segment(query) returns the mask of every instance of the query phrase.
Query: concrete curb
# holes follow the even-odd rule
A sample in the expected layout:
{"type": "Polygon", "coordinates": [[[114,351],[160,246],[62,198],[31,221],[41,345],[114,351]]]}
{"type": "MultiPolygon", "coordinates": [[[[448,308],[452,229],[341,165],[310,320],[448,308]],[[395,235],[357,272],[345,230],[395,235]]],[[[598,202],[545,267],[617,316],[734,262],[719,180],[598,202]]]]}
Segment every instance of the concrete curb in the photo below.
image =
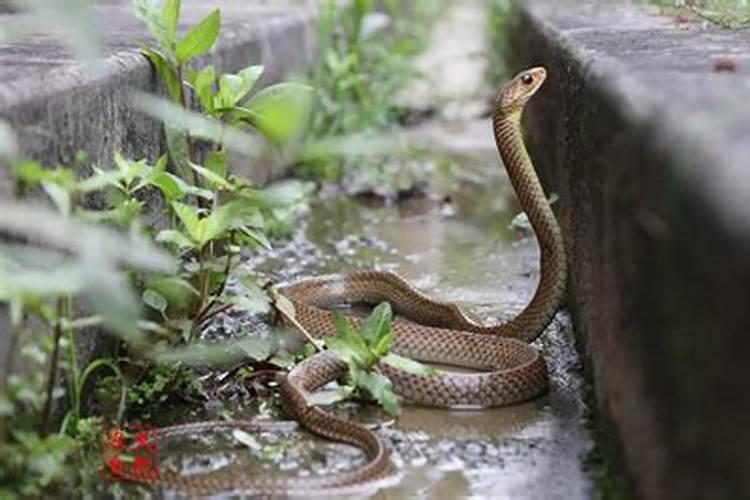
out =
{"type": "MultiPolygon", "coordinates": [[[[91,159],[107,165],[116,151],[135,158],[155,158],[162,149],[160,124],[133,109],[128,96],[132,89],[158,93],[159,84],[147,60],[138,52],[138,43],[149,39],[145,29],[130,11],[129,2],[98,5],[96,9],[99,18],[111,24],[107,31],[108,56],[93,68],[75,62],[49,38],[39,37],[0,49],[0,59],[6,62],[0,72],[0,118],[7,120],[19,135],[21,156],[34,159],[48,165],[71,164],[78,151],[86,151],[91,159]],[[30,54],[38,54],[40,61],[34,64],[26,64],[30,54]]],[[[183,20],[185,25],[194,23],[214,7],[222,8],[223,27],[218,46],[203,60],[216,66],[218,71],[235,71],[253,64],[263,64],[265,68],[264,83],[274,82],[295,71],[302,71],[313,62],[315,55],[315,10],[295,3],[280,2],[272,6],[261,3],[224,0],[207,3],[194,0],[183,2],[183,20]]],[[[7,172],[0,174],[0,185],[7,194],[7,172]]]]}
{"type": "Polygon", "coordinates": [[[532,0],[524,4],[512,31],[510,58],[514,69],[542,64],[550,70],[549,82],[531,104],[526,122],[532,154],[548,191],[560,195],[559,209],[571,266],[572,309],[582,345],[590,358],[599,404],[618,430],[625,458],[643,498],[750,498],[749,431],[745,425],[750,411],[745,368],[750,361],[750,307],[750,178],[745,171],[750,152],[750,40],[744,31],[727,31],[659,16],[626,0],[608,2],[532,0]],[[733,71],[717,71],[719,61],[736,67],[733,71]]]}

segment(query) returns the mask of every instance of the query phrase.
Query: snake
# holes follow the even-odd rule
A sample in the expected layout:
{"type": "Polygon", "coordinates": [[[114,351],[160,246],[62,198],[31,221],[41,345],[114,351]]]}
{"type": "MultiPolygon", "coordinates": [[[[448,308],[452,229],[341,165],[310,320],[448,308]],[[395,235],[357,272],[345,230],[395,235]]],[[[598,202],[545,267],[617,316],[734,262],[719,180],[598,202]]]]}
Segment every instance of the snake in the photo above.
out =
{"type": "MultiPolygon", "coordinates": [[[[396,314],[392,327],[395,337],[392,352],[426,363],[435,363],[473,370],[470,374],[441,370],[434,376],[410,374],[380,362],[376,368],[391,379],[394,391],[407,402],[423,406],[449,408],[483,408],[518,404],[543,394],[549,387],[548,367],[539,350],[529,345],[543,333],[561,306],[566,285],[566,257],[561,230],[526,148],[522,135],[521,118],[527,103],[548,77],[544,67],[535,67],[518,73],[498,93],[493,106],[492,121],[497,149],[522,209],[527,215],[539,245],[540,275],[533,297],[518,315],[506,322],[487,326],[470,318],[458,305],[429,297],[397,274],[385,271],[357,271],[346,274],[308,278],[281,288],[278,292],[293,304],[293,317],[282,312],[282,319],[319,338],[337,334],[329,307],[343,303],[377,304],[386,300],[396,314]]],[[[239,492],[273,496],[306,496],[345,493],[383,481],[394,474],[387,447],[375,433],[366,426],[337,416],[309,403],[309,397],[316,389],[347,374],[347,364],[330,351],[323,350],[277,376],[281,400],[286,411],[307,430],[323,438],[356,446],[365,452],[366,462],[353,470],[312,477],[271,477],[267,475],[249,476],[232,469],[183,476],[175,472],[127,477],[132,481],[156,483],[192,494],[210,494],[218,492],[239,492]]],[[[252,423],[241,421],[223,421],[179,425],[158,431],[159,438],[209,429],[255,428],[252,423]]],[[[354,328],[360,328],[363,319],[355,315],[347,315],[347,319],[354,328]]]]}

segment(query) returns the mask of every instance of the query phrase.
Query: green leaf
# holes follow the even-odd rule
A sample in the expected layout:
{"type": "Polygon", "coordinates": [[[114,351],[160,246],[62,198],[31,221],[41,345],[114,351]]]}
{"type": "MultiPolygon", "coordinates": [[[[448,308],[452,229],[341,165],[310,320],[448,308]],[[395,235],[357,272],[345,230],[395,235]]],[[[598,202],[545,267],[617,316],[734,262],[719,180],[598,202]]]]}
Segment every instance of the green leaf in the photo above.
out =
{"type": "Polygon", "coordinates": [[[181,7],[181,0],[165,0],[162,10],[162,15],[169,39],[173,42],[176,42],[177,38],[177,30],[181,7]]]}
{"type": "Polygon", "coordinates": [[[380,360],[383,362],[395,368],[414,375],[425,376],[434,376],[438,374],[437,370],[430,366],[418,362],[411,359],[400,356],[394,353],[389,353],[380,360]]]}
{"type": "Polygon", "coordinates": [[[203,238],[205,223],[205,219],[200,219],[197,208],[191,205],[180,203],[182,202],[173,202],[171,205],[174,211],[184,226],[193,242],[200,248],[204,243],[203,238]]]}
{"type": "Polygon", "coordinates": [[[397,396],[394,394],[391,381],[385,376],[378,373],[361,371],[357,373],[355,380],[356,385],[361,388],[366,390],[383,408],[387,413],[393,416],[397,416],[400,412],[400,405],[397,396]]]}
{"type": "Polygon", "coordinates": [[[313,97],[313,88],[299,83],[286,82],[270,86],[257,93],[242,107],[235,107],[235,114],[236,118],[247,122],[257,129],[271,141],[277,144],[283,143],[297,136],[307,125],[313,97]]]}
{"type": "Polygon", "coordinates": [[[227,158],[225,150],[220,150],[218,151],[212,151],[207,155],[204,163],[206,168],[208,169],[216,175],[223,179],[227,179],[227,158]]]}
{"type": "Polygon", "coordinates": [[[170,229],[166,230],[163,230],[158,233],[155,240],[160,243],[165,243],[174,245],[180,249],[191,249],[196,247],[196,243],[178,230],[170,229]]]}
{"type": "Polygon", "coordinates": [[[191,29],[182,40],[178,42],[176,50],[176,59],[178,64],[182,64],[209,51],[216,41],[220,30],[221,21],[219,9],[215,9],[198,24],[191,29]]]}
{"type": "Polygon", "coordinates": [[[222,74],[219,80],[219,90],[213,104],[214,108],[225,111],[231,109],[251,91],[263,71],[263,66],[251,66],[242,70],[236,74],[222,74]]]}
{"type": "Polygon", "coordinates": [[[387,327],[386,333],[378,336],[372,348],[375,356],[379,359],[386,355],[390,350],[395,340],[395,336],[389,325],[387,327]]]}
{"type": "Polygon", "coordinates": [[[147,57],[154,67],[162,81],[167,88],[168,94],[173,102],[179,102],[181,94],[180,82],[175,69],[167,60],[165,56],[160,52],[151,48],[143,48],[142,53],[147,57]]]}
{"type": "Polygon", "coordinates": [[[37,162],[29,161],[22,161],[12,166],[15,176],[29,186],[34,186],[43,181],[51,182],[67,188],[72,190],[76,182],[76,174],[72,169],[68,168],[60,167],[53,169],[47,169],[37,162]]]}
{"type": "Polygon", "coordinates": [[[187,281],[177,277],[168,276],[149,279],[146,284],[147,289],[152,290],[157,293],[166,300],[168,309],[170,316],[175,317],[183,314],[187,315],[188,311],[192,310],[199,297],[200,293],[187,281]]]}
{"type": "Polygon", "coordinates": [[[209,113],[213,113],[214,109],[213,90],[213,86],[216,79],[216,73],[213,66],[210,65],[203,68],[195,77],[193,86],[194,90],[200,101],[205,111],[209,113]]]}
{"type": "Polygon", "coordinates": [[[376,361],[373,357],[367,345],[361,335],[354,330],[346,319],[346,318],[336,312],[332,312],[332,320],[338,333],[337,337],[326,340],[326,344],[333,350],[343,358],[347,363],[354,362],[361,368],[367,369],[376,361]]]}
{"type": "MultiPolygon", "coordinates": [[[[380,343],[381,339],[388,336],[391,331],[392,311],[389,303],[383,302],[376,307],[372,312],[364,321],[361,328],[361,334],[369,346],[374,346],[380,343]]],[[[384,354],[387,350],[379,354],[384,354]]]]}
{"type": "Polygon", "coordinates": [[[79,182],[76,187],[77,191],[84,193],[100,190],[108,186],[118,186],[124,176],[122,172],[111,170],[104,170],[94,167],[93,166],[94,173],[93,175],[79,182]]]}
{"type": "Polygon", "coordinates": [[[136,17],[143,21],[146,25],[148,30],[166,52],[171,59],[174,59],[174,39],[170,38],[169,31],[163,11],[158,9],[158,3],[153,0],[133,0],[133,10],[136,17]]]}
{"type": "Polygon", "coordinates": [[[215,190],[221,188],[221,189],[232,190],[233,186],[223,177],[214,172],[210,169],[201,166],[191,162],[190,164],[191,168],[209,183],[211,188],[215,190]]]}
{"type": "Polygon", "coordinates": [[[262,248],[266,250],[272,250],[272,243],[268,238],[265,233],[260,230],[250,227],[245,226],[241,228],[241,232],[251,240],[262,248]]]}
{"type": "Polygon", "coordinates": [[[142,295],[142,299],[145,304],[155,310],[163,314],[164,314],[168,306],[168,302],[162,295],[155,291],[150,289],[145,289],[142,295]]]}

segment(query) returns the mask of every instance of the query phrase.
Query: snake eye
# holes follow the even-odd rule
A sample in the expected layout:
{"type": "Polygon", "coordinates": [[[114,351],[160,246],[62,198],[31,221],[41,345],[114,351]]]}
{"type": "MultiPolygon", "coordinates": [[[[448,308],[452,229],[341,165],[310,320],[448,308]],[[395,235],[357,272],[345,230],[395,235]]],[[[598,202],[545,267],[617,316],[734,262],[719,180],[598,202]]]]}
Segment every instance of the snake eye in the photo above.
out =
{"type": "Polygon", "coordinates": [[[521,79],[521,80],[524,85],[530,85],[533,81],[534,80],[531,74],[524,74],[521,79]]]}

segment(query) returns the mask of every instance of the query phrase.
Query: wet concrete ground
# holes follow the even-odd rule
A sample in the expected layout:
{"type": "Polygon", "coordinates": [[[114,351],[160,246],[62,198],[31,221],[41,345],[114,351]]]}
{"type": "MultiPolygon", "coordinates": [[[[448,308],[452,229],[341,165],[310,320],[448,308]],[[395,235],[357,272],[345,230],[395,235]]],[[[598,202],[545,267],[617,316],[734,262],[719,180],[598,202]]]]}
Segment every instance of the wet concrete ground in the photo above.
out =
{"type": "MultiPolygon", "coordinates": [[[[420,104],[438,104],[437,118],[405,132],[411,143],[425,146],[431,153],[414,164],[412,159],[395,167],[420,170],[433,191],[451,199],[448,203],[421,199],[391,206],[369,207],[339,194],[335,189],[323,191],[291,244],[253,263],[277,279],[291,279],[363,268],[393,269],[433,296],[458,303],[486,322],[502,321],[515,315],[531,297],[538,279],[538,251],[532,235],[520,233],[509,226],[518,208],[495,149],[489,120],[483,117],[491,90],[485,87],[482,78],[485,61],[483,0],[458,1],[436,28],[430,48],[417,62],[428,76],[428,82],[402,97],[408,102],[431,88],[433,98],[420,104]],[[455,62],[454,71],[444,71],[455,62]]],[[[585,386],[568,316],[562,312],[535,345],[542,349],[551,371],[551,391],[542,398],[516,407],[479,411],[452,411],[407,407],[395,425],[379,430],[394,450],[393,460],[403,474],[401,483],[378,494],[375,498],[504,498],[565,499],[586,498],[592,495],[590,478],[585,474],[582,459],[593,443],[583,424],[585,386]]]]}
{"type": "MultiPolygon", "coordinates": [[[[532,235],[511,228],[511,221],[518,208],[494,147],[489,120],[483,117],[491,91],[482,82],[485,57],[483,0],[458,0],[433,33],[434,42],[417,63],[438,82],[416,87],[401,97],[408,102],[431,88],[434,98],[414,105],[438,105],[437,118],[404,132],[410,143],[423,147],[430,152],[393,160],[383,171],[400,171],[427,181],[427,196],[381,205],[356,201],[334,186],[324,186],[289,243],[247,262],[263,277],[281,281],[358,269],[395,270],[432,296],[456,302],[487,323],[509,319],[531,298],[538,279],[538,251],[532,235]],[[456,69],[466,74],[449,77],[434,68],[444,68],[448,60],[462,62],[456,69]]],[[[400,474],[400,482],[376,493],[373,498],[575,499],[592,497],[592,484],[581,461],[593,443],[583,424],[585,383],[582,378],[569,318],[563,311],[535,344],[542,350],[550,368],[551,391],[543,397],[516,407],[478,411],[453,411],[406,406],[396,423],[383,425],[377,430],[393,450],[392,459],[400,474]]],[[[316,475],[349,469],[364,461],[358,449],[321,440],[301,432],[259,433],[249,451],[225,439],[224,448],[217,438],[201,436],[194,443],[161,450],[164,463],[184,471],[209,470],[234,462],[244,467],[242,474],[316,475]]],[[[241,401],[224,405],[236,418],[278,414],[273,404],[250,402],[245,409],[241,401]]],[[[385,416],[347,405],[339,410],[366,422],[385,421],[385,416]]],[[[228,317],[223,326],[224,330],[248,330],[228,317]]]]}

